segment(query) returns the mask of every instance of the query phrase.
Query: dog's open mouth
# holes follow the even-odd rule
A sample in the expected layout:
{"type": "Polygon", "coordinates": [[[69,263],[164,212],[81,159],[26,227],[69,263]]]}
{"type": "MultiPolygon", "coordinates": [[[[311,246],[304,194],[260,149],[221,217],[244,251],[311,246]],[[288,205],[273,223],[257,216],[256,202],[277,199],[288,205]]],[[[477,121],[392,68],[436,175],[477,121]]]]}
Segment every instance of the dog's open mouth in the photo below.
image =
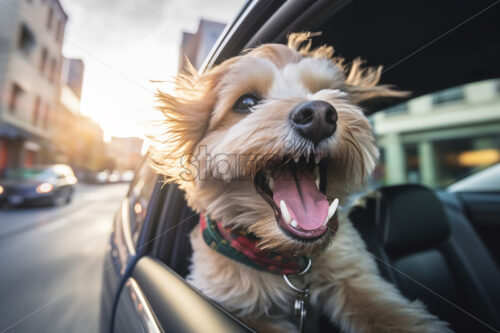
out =
{"type": "Polygon", "coordinates": [[[258,191],[274,209],[277,221],[282,230],[291,236],[302,240],[313,241],[323,236],[328,230],[335,231],[339,223],[335,215],[338,205],[338,199],[333,200],[330,205],[326,195],[327,177],[327,168],[328,160],[324,159],[316,163],[314,158],[307,162],[305,158],[301,158],[295,161],[286,161],[275,163],[272,167],[259,171],[255,178],[255,184],[258,191]]]}

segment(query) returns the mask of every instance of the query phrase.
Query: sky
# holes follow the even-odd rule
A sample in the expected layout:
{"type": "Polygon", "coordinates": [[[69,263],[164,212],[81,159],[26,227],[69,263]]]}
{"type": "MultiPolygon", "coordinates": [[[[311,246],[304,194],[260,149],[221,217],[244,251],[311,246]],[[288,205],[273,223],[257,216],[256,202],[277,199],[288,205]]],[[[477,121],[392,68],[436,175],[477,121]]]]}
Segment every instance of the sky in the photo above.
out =
{"type": "Polygon", "coordinates": [[[97,121],[104,130],[105,138],[112,136],[143,136],[148,120],[156,118],[158,114],[153,108],[154,93],[159,84],[150,81],[168,81],[174,77],[177,69],[182,31],[196,32],[200,17],[228,24],[235,16],[243,4],[243,0],[108,0],[59,0],[70,18],[66,26],[63,53],[65,57],[82,59],[85,64],[85,69],[81,105],[81,112],[97,121]]]}

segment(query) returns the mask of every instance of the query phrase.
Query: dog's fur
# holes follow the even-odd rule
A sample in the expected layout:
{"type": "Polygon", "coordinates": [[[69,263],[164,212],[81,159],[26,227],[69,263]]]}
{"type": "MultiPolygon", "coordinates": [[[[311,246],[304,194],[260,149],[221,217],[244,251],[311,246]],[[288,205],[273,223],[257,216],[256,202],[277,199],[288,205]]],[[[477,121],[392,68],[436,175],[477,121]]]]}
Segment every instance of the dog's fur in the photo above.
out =
{"type": "MultiPolygon", "coordinates": [[[[303,283],[310,285],[310,302],[347,332],[447,332],[447,326],[425,310],[421,303],[407,301],[397,289],[379,276],[373,257],[366,251],[364,243],[343,212],[339,217],[338,233],[328,232],[317,241],[305,242],[289,237],[278,227],[272,208],[257,192],[252,182],[254,174],[275,158],[293,158],[313,153],[329,160],[327,195],[328,199],[337,198],[344,204],[350,194],[362,188],[366,179],[374,169],[378,153],[369,123],[357,104],[372,98],[402,95],[388,86],[378,85],[382,68],[366,68],[358,58],[348,67],[341,58],[333,57],[333,47],[311,48],[310,33],[290,35],[288,45],[266,44],[226,61],[199,76],[194,69],[178,76],[174,93],[158,93],[165,120],[162,124],[165,134],[154,139],[158,143],[151,155],[154,167],[185,190],[188,203],[195,211],[206,213],[223,224],[247,229],[259,237],[259,248],[302,255],[306,254],[314,258],[310,272],[305,275],[303,283]],[[288,123],[289,114],[295,105],[306,100],[323,100],[333,105],[338,113],[337,130],[334,136],[324,140],[316,147],[296,134],[288,123]],[[262,96],[262,101],[244,116],[232,111],[235,100],[249,91],[262,96]],[[240,156],[250,156],[243,165],[235,160],[240,156]],[[223,159],[231,163],[213,163],[223,159]]],[[[253,269],[220,254],[206,245],[197,226],[190,235],[193,248],[192,266],[188,280],[204,293],[261,331],[297,331],[296,325],[288,320],[296,294],[285,283],[281,276],[253,269]]]]}

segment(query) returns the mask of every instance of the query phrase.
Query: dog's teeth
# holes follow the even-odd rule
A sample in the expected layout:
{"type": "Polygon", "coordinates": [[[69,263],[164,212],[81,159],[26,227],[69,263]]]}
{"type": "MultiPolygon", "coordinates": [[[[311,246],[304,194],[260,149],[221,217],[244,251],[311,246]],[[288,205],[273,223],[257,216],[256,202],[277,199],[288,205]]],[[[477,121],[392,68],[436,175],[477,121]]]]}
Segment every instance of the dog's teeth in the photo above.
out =
{"type": "Polygon", "coordinates": [[[274,192],[274,180],[271,176],[268,181],[268,185],[270,190],[274,192]]]}
{"type": "Polygon", "coordinates": [[[298,224],[297,223],[295,220],[292,220],[290,223],[291,226],[295,228],[296,228],[298,224]]]}
{"type": "Polygon", "coordinates": [[[296,156],[295,158],[294,156],[294,162],[297,163],[299,162],[300,156],[296,156]]]}
{"type": "Polygon", "coordinates": [[[308,154],[306,158],[306,163],[309,163],[310,158],[310,154],[308,154]]]}
{"type": "Polygon", "coordinates": [[[333,217],[337,209],[339,202],[338,198],[337,200],[336,198],[331,204],[329,207],[328,212],[327,218],[326,219],[324,223],[325,224],[333,217]]]}
{"type": "Polygon", "coordinates": [[[316,165],[313,170],[313,176],[315,177],[315,181],[318,191],[320,187],[320,179],[319,170],[319,166],[316,165]]]}
{"type": "Polygon", "coordinates": [[[319,164],[319,163],[321,159],[322,158],[318,155],[316,155],[315,158],[315,164],[319,164]]]}
{"type": "Polygon", "coordinates": [[[289,212],[285,202],[282,199],[280,202],[280,207],[282,216],[286,223],[290,224],[290,223],[292,220],[291,216],[289,212]]]}

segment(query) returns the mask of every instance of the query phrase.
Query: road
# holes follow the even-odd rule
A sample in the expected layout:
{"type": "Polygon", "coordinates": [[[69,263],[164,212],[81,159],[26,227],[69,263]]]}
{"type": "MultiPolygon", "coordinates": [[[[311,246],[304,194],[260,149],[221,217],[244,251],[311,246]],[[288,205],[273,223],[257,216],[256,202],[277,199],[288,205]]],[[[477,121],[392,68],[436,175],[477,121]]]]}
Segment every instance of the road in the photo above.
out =
{"type": "Polygon", "coordinates": [[[63,207],[24,208],[0,210],[0,332],[97,332],[98,320],[103,262],[113,217],[128,188],[128,184],[98,185],[87,185],[79,184],[71,203],[63,207]]]}

